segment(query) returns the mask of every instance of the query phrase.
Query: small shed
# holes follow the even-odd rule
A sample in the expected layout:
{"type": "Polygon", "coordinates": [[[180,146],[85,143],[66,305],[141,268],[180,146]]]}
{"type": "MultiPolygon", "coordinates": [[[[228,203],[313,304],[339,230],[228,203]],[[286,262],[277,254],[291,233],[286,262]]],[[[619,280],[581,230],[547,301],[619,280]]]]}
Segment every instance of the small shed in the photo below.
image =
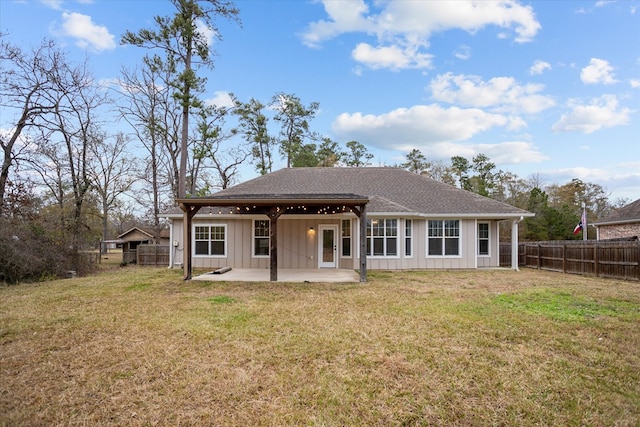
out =
{"type": "Polygon", "coordinates": [[[118,242],[122,245],[123,257],[123,263],[135,263],[137,260],[137,247],[142,244],[146,244],[169,245],[169,230],[165,228],[160,231],[160,240],[158,241],[155,237],[154,229],[146,228],[134,227],[118,236],[118,242]]]}
{"type": "Polygon", "coordinates": [[[640,238],[640,199],[615,210],[611,214],[604,218],[594,222],[593,224],[597,229],[597,240],[634,239],[636,240],[640,238]]]}

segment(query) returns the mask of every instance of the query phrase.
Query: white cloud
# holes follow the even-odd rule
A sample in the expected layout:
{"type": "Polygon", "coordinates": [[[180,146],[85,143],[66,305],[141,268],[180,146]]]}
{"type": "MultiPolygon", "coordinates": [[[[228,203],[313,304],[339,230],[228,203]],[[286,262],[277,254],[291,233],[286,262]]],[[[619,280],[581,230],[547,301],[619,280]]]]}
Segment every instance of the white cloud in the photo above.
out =
{"type": "Polygon", "coordinates": [[[433,99],[453,104],[475,107],[490,108],[495,112],[501,112],[535,114],[555,105],[554,101],[551,97],[539,94],[545,87],[539,84],[521,84],[511,77],[496,77],[484,82],[480,77],[472,75],[455,75],[451,73],[436,76],[429,84],[433,99]]]}
{"type": "Polygon", "coordinates": [[[208,27],[206,23],[203,20],[199,19],[196,22],[196,31],[207,41],[207,46],[212,47],[216,33],[212,28],[208,27]]]}
{"type": "Polygon", "coordinates": [[[222,91],[216,91],[214,97],[206,100],[205,103],[207,105],[219,107],[223,107],[227,108],[235,106],[233,100],[228,92],[222,91]]]}
{"type": "Polygon", "coordinates": [[[591,100],[589,104],[581,104],[579,100],[573,99],[569,101],[570,112],[562,115],[558,122],[552,126],[552,130],[565,132],[576,131],[589,134],[604,128],[626,125],[630,122],[630,115],[633,111],[632,109],[620,107],[616,96],[612,95],[605,95],[591,100]]]}
{"type": "Polygon", "coordinates": [[[40,0],[42,4],[43,4],[48,7],[55,10],[61,10],[62,6],[62,0],[40,0]]]}
{"type": "Polygon", "coordinates": [[[545,155],[540,152],[536,146],[529,142],[521,141],[509,141],[493,144],[453,143],[441,143],[432,145],[428,147],[429,157],[438,159],[447,160],[454,156],[459,156],[471,158],[481,153],[485,154],[495,163],[501,165],[507,165],[533,163],[537,163],[548,159],[545,155]]]}
{"type": "Polygon", "coordinates": [[[455,51],[454,52],[454,56],[457,58],[461,60],[468,60],[471,56],[471,50],[469,46],[463,45],[462,45],[455,51]]]}
{"type": "Polygon", "coordinates": [[[351,55],[356,61],[365,65],[373,69],[388,68],[394,70],[413,68],[430,68],[432,55],[420,53],[410,49],[402,49],[398,46],[373,47],[365,43],[361,43],[356,46],[351,55]]]}
{"type": "Polygon", "coordinates": [[[488,113],[480,109],[463,109],[456,107],[444,108],[436,104],[414,106],[410,108],[400,108],[381,115],[356,113],[344,113],[338,116],[332,124],[332,131],[342,139],[366,141],[372,146],[405,150],[411,147],[428,145],[436,143],[459,141],[467,140],[480,132],[486,131],[497,126],[506,126],[510,123],[509,118],[502,115],[488,113]]]}
{"type": "Polygon", "coordinates": [[[640,79],[631,79],[629,82],[630,86],[635,89],[638,88],[640,88],[640,79]]]}
{"type": "Polygon", "coordinates": [[[599,83],[608,84],[612,84],[617,82],[614,77],[613,68],[608,62],[608,61],[596,58],[591,58],[590,64],[582,69],[581,74],[581,79],[584,84],[595,84],[599,83]]]}
{"type": "Polygon", "coordinates": [[[640,161],[627,162],[608,164],[603,164],[597,168],[575,167],[546,170],[541,172],[549,182],[567,182],[572,179],[577,178],[585,182],[596,183],[602,186],[608,192],[612,192],[611,198],[618,197],[624,197],[630,199],[631,201],[636,200],[639,196],[638,182],[640,182],[640,161]]]}
{"type": "Polygon", "coordinates": [[[95,24],[90,16],[74,12],[70,13],[64,12],[62,15],[63,21],[62,25],[65,35],[75,38],[78,46],[91,49],[98,51],[115,49],[116,45],[113,35],[109,33],[108,29],[104,26],[95,24]]]}
{"type": "Polygon", "coordinates": [[[368,13],[369,9],[364,0],[354,0],[345,2],[327,1],[324,2],[324,8],[330,19],[329,21],[322,20],[309,24],[308,31],[302,35],[304,44],[310,47],[317,47],[324,41],[336,37],[341,34],[352,32],[367,32],[375,30],[373,23],[363,16],[368,13]]]}
{"type": "Polygon", "coordinates": [[[542,74],[545,70],[549,70],[552,68],[550,63],[540,60],[536,60],[532,66],[530,67],[529,72],[532,75],[537,75],[542,74]]]}
{"type": "Polygon", "coordinates": [[[453,2],[410,1],[378,2],[373,4],[380,7],[379,13],[371,13],[368,5],[364,0],[344,1],[322,0],[328,19],[312,22],[302,37],[304,44],[310,47],[317,47],[323,42],[346,33],[363,33],[377,38],[377,46],[362,42],[354,50],[353,56],[357,61],[366,60],[365,64],[374,67],[388,66],[395,68],[402,66],[417,68],[430,66],[430,56],[424,51],[429,45],[429,38],[433,33],[456,29],[474,33],[488,26],[496,26],[511,33],[502,31],[499,36],[510,35],[518,42],[526,42],[533,39],[541,27],[531,7],[508,0],[493,2],[462,0],[453,2]],[[395,60],[388,59],[391,54],[395,55],[395,60]]]}

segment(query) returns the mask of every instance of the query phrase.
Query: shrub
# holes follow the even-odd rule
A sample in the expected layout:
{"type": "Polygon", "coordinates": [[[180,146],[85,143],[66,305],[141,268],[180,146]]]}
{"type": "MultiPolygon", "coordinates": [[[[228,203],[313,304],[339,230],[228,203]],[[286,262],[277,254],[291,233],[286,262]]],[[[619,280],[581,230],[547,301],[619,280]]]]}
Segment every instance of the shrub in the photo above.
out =
{"type": "Polygon", "coordinates": [[[12,284],[25,281],[38,281],[65,277],[67,271],[74,270],[81,274],[86,274],[96,267],[88,260],[80,256],[73,256],[69,245],[60,236],[48,231],[45,227],[35,221],[23,222],[0,218],[0,282],[12,284]]]}

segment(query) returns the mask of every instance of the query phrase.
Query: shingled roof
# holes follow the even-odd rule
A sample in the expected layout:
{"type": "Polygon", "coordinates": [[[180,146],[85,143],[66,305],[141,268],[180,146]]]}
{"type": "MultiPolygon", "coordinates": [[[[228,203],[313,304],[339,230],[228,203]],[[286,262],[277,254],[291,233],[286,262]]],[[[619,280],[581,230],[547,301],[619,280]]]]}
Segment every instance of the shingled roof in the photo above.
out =
{"type": "Polygon", "coordinates": [[[615,210],[608,216],[593,223],[596,225],[616,223],[636,222],[640,222],[640,199],[639,199],[631,203],[615,210]]]}
{"type": "Polygon", "coordinates": [[[506,217],[533,216],[529,212],[492,199],[463,190],[399,168],[387,167],[345,168],[286,168],[245,182],[213,194],[208,198],[213,200],[230,199],[241,197],[249,198],[258,195],[264,198],[277,199],[281,198],[294,199],[298,196],[308,197],[315,194],[320,198],[329,194],[342,194],[357,195],[369,198],[368,213],[400,213],[424,215],[452,215],[486,217],[506,217]]]}

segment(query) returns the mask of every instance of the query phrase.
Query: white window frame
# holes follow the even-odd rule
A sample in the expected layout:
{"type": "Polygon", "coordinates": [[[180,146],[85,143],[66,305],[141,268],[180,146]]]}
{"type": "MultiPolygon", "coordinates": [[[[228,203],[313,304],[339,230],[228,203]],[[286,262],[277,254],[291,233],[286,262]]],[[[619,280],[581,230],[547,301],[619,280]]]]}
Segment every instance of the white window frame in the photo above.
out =
{"type": "Polygon", "coordinates": [[[227,224],[221,223],[194,223],[192,226],[192,239],[193,243],[192,254],[193,257],[202,258],[227,258],[228,229],[227,224]],[[211,250],[211,242],[213,241],[211,238],[211,227],[219,227],[223,228],[224,232],[224,254],[196,254],[196,227],[209,227],[209,237],[208,241],[209,253],[211,250]]]}
{"type": "Polygon", "coordinates": [[[414,242],[413,223],[413,219],[404,219],[404,238],[403,242],[404,244],[403,249],[405,258],[413,258],[414,251],[414,247],[413,242],[414,242]],[[407,242],[409,242],[410,254],[406,254],[407,242]]]}
{"type": "Polygon", "coordinates": [[[353,250],[353,230],[354,228],[351,219],[342,219],[340,225],[340,258],[352,258],[353,250]],[[344,254],[344,240],[349,238],[349,254],[347,255],[344,254]],[[349,236],[344,236],[344,226],[345,222],[349,224],[349,236]]]}
{"type": "Polygon", "coordinates": [[[400,246],[403,242],[400,230],[401,221],[397,218],[367,218],[368,223],[366,228],[368,233],[364,237],[367,243],[364,247],[371,248],[371,254],[367,253],[367,258],[375,258],[398,259],[402,250],[400,246]],[[384,255],[373,255],[373,238],[383,238],[383,247],[384,255]],[[374,221],[384,221],[384,235],[380,236],[373,236],[373,229],[374,221]],[[392,255],[388,255],[387,245],[388,239],[390,239],[395,237],[396,243],[396,253],[392,255]],[[389,220],[396,222],[396,234],[387,236],[387,226],[385,222],[389,220]]]}
{"type": "Polygon", "coordinates": [[[477,223],[477,250],[478,256],[483,257],[491,257],[491,226],[490,222],[483,221],[477,223]],[[480,253],[480,241],[487,241],[487,253],[485,254],[480,253]],[[480,236],[480,225],[487,225],[487,236],[488,237],[484,238],[480,236]]]}
{"type": "Polygon", "coordinates": [[[462,258],[462,253],[461,249],[462,245],[462,222],[460,219],[451,218],[447,219],[428,219],[426,225],[426,258],[462,258]],[[457,238],[458,245],[457,246],[457,254],[446,255],[446,247],[445,243],[447,238],[453,238],[457,238]],[[440,236],[429,236],[430,228],[430,222],[437,221],[441,223],[442,235],[440,236]],[[433,255],[430,254],[430,243],[431,239],[439,239],[441,242],[441,254],[433,255]],[[458,236],[447,236],[446,234],[447,226],[446,228],[447,223],[453,221],[457,222],[458,236]]]}
{"type": "Polygon", "coordinates": [[[251,243],[252,241],[251,250],[252,258],[270,258],[270,219],[253,219],[252,222],[252,236],[251,243]],[[268,253],[265,255],[256,255],[256,238],[264,239],[265,236],[256,236],[255,232],[256,230],[256,221],[265,221],[267,224],[267,230],[269,231],[269,235],[265,238],[268,240],[268,253]]]}

